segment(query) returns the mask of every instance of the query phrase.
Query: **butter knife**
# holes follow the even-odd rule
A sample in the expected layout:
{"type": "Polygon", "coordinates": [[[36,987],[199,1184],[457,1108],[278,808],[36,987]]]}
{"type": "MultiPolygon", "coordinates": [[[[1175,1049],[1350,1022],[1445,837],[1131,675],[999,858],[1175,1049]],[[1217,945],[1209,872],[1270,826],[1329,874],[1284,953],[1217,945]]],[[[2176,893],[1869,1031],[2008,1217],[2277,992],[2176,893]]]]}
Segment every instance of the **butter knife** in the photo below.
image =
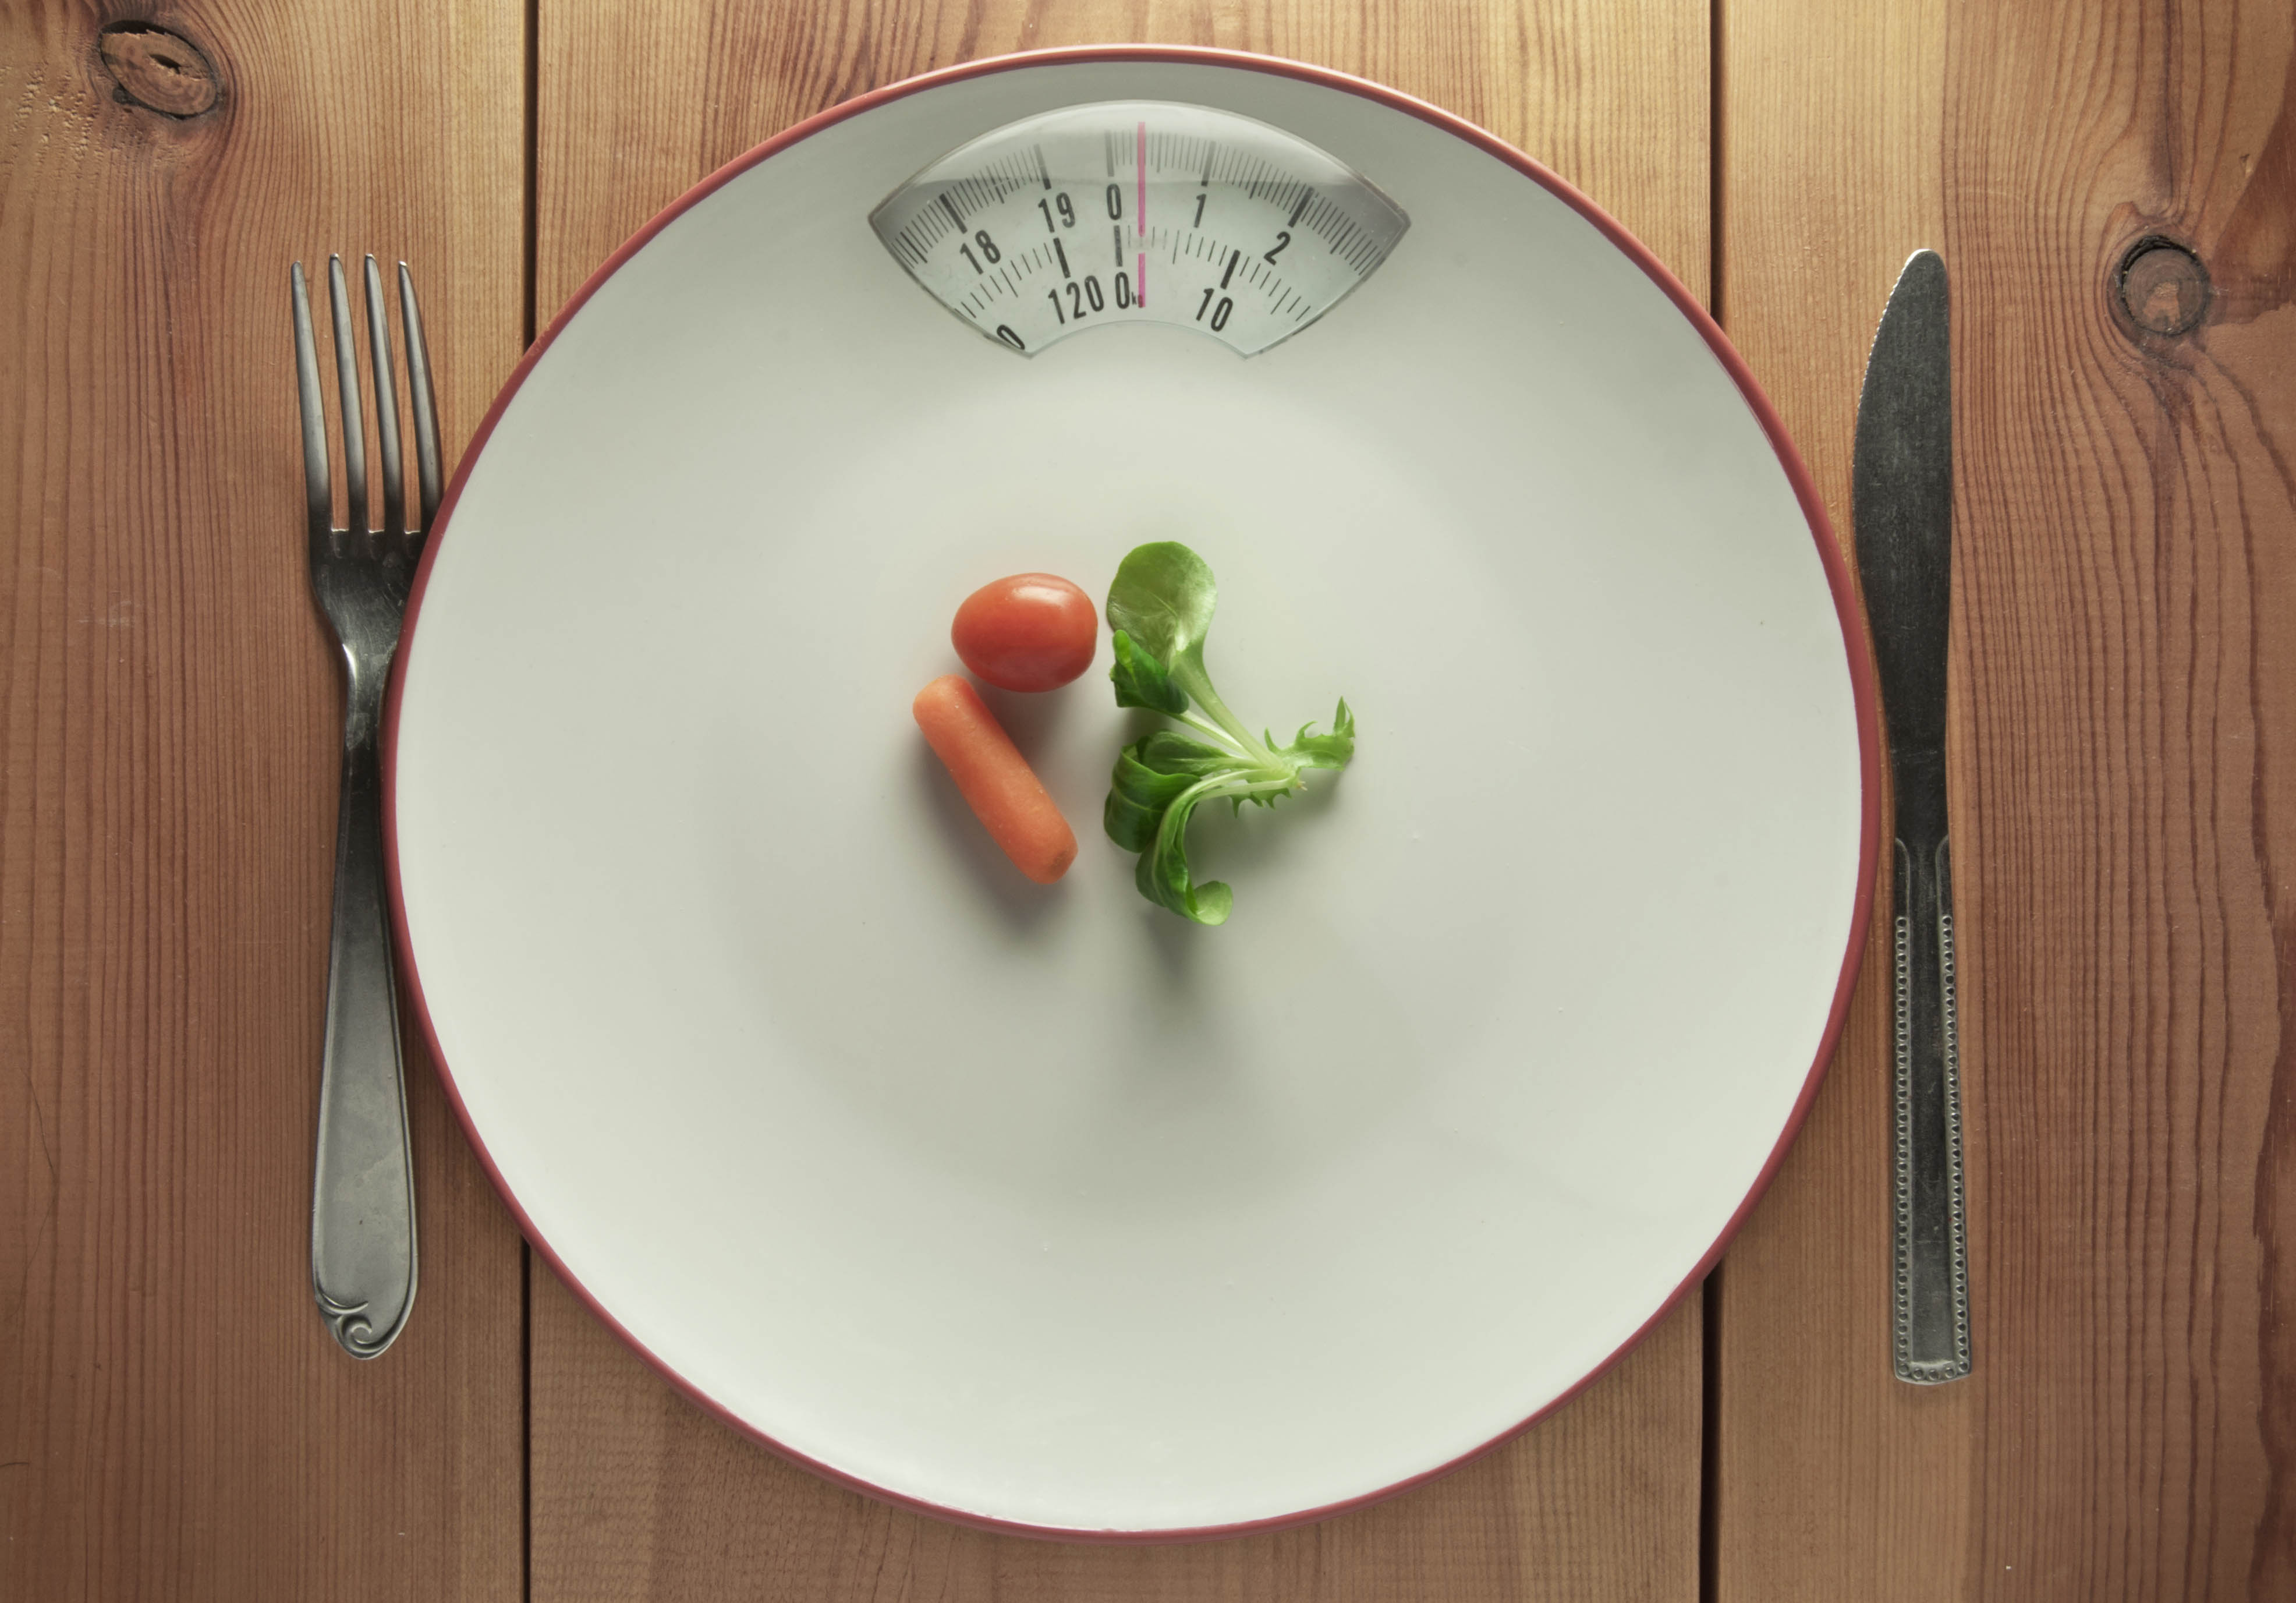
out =
{"type": "Polygon", "coordinates": [[[1972,1365],[1956,1006],[1953,909],[1945,753],[1953,481],[1948,275],[1940,257],[1924,249],[1905,264],[1876,333],[1861,394],[1853,459],[1853,510],[1858,564],[1873,637],[1887,730],[1895,802],[1894,900],[1894,1366],[1899,1380],[1931,1385],[1965,1377],[1972,1365]]]}

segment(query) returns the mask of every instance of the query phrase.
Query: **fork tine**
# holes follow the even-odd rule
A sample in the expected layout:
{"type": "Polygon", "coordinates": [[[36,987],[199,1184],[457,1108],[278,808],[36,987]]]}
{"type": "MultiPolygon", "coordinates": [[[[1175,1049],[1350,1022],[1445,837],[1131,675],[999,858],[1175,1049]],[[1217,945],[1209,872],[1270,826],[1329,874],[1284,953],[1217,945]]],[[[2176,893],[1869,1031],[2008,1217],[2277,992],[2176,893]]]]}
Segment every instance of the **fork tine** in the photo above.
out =
{"type": "Polygon", "coordinates": [[[407,349],[408,371],[415,438],[421,518],[415,532],[428,532],[441,496],[440,460],[433,391],[426,344],[411,275],[406,262],[399,262],[398,272],[403,330],[407,349]]]}
{"type": "Polygon", "coordinates": [[[395,535],[405,531],[404,481],[401,460],[393,353],[380,274],[374,255],[368,253],[365,259],[365,283],[377,423],[379,466],[383,504],[381,529],[395,535]]]}
{"type": "Polygon", "coordinates": [[[373,508],[366,479],[364,424],[361,412],[355,341],[348,310],[345,279],[339,255],[330,255],[330,286],[340,405],[346,452],[347,506],[350,529],[355,532],[373,528],[373,508]]]}
{"type": "Polygon", "coordinates": [[[297,370],[298,398],[303,441],[308,515],[313,534],[324,534],[332,528],[332,490],[324,415],[306,277],[299,260],[292,265],[291,278],[297,370]]]}

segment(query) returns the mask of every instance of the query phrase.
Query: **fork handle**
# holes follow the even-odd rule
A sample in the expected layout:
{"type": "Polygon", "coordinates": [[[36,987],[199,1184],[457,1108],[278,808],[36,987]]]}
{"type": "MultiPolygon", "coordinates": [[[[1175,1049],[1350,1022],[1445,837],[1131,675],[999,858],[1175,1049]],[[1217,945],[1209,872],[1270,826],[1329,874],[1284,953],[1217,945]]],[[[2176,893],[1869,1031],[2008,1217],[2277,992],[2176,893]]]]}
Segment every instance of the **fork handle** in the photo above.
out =
{"type": "Polygon", "coordinates": [[[352,664],[348,680],[312,1213],[312,1281],[318,1307],[335,1340],[355,1358],[378,1357],[400,1333],[414,1297],[417,1272],[414,1188],[395,987],[383,892],[381,832],[381,789],[377,739],[387,662],[352,664]]]}

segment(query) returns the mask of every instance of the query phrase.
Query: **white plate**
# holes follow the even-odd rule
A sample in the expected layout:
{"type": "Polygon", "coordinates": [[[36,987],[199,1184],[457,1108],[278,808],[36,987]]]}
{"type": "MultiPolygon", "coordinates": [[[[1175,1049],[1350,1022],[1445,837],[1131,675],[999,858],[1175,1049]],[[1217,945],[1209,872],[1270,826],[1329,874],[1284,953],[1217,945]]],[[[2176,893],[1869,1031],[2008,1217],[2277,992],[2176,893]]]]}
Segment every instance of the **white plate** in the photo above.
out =
{"type": "Polygon", "coordinates": [[[737,1426],[848,1483],[962,1519],[1065,1534],[1197,1535],[1313,1517],[1434,1475],[1552,1409],[1628,1347],[1709,1264],[1777,1162],[1838,1031],[1864,926],[1875,846],[1873,697],[1853,602],[1813,490],[1740,363],[1676,284],[1591,203],[1487,136],[1396,94],[1310,69],[1211,52],[1076,51],[971,65],[841,105],[721,170],[616,254],[520,367],[463,464],[424,564],[389,728],[390,837],[406,967],[450,1096],[524,1229],[574,1288],[691,1395],[737,1426]],[[1316,327],[1250,360],[1177,329],[1128,327],[1017,358],[957,324],[883,251],[865,218],[891,188],[952,145],[1041,109],[1120,97],[1221,106],[1296,132],[1367,174],[1413,220],[1392,259],[1316,327]],[[1298,804],[1194,826],[1199,872],[1234,885],[1231,923],[1204,930],[1146,904],[1097,818],[1125,730],[1100,668],[1061,693],[996,701],[1082,840],[1068,879],[1039,890],[1003,864],[923,747],[907,711],[916,687],[955,666],[946,631],[958,599],[1000,573],[1056,571],[1098,596],[1132,545],[1177,537],[1203,554],[1221,584],[1208,661],[1242,717],[1289,730],[1348,696],[1361,722],[1354,766],[1298,804]]]}

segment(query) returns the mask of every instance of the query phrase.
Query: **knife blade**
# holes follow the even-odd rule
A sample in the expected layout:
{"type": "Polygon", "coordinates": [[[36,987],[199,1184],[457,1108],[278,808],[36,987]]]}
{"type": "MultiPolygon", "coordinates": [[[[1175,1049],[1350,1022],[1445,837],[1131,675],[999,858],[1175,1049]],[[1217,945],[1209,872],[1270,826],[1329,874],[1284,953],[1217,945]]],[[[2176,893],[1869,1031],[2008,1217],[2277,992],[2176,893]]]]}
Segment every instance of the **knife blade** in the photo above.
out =
{"type": "Polygon", "coordinates": [[[1894,894],[1894,1367],[1899,1380],[1934,1385],[1966,1377],[1972,1366],[1945,745],[1952,518],[1952,440],[1948,282],[1942,259],[1924,249],[1906,262],[1879,325],[1863,382],[1853,458],[1853,510],[1857,558],[1874,647],[1891,766],[1896,821],[1894,894]]]}

